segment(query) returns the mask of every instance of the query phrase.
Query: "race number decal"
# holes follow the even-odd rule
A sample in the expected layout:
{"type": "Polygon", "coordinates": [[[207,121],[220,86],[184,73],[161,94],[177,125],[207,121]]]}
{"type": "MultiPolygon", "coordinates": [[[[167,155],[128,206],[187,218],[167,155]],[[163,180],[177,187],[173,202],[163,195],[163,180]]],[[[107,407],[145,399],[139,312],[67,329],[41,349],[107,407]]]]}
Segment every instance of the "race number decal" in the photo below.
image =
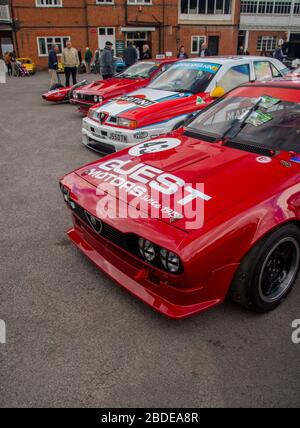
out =
{"type": "Polygon", "coordinates": [[[140,155],[155,153],[164,151],[172,149],[180,145],[181,141],[179,139],[173,138],[164,138],[166,139],[161,139],[145,142],[132,147],[129,151],[128,153],[132,156],[142,156],[140,155]]]}

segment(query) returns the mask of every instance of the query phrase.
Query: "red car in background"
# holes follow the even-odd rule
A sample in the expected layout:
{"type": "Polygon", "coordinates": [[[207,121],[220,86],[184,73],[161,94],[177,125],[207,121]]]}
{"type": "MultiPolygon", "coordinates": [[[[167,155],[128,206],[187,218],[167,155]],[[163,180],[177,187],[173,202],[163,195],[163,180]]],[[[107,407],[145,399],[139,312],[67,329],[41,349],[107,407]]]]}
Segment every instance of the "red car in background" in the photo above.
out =
{"type": "Polygon", "coordinates": [[[57,103],[62,102],[69,101],[72,96],[74,90],[76,89],[80,89],[87,85],[88,85],[88,81],[84,80],[72,86],[70,86],[66,87],[60,84],[54,85],[56,86],[52,89],[51,89],[43,94],[42,93],[42,98],[47,101],[57,103]]]}
{"type": "Polygon", "coordinates": [[[217,305],[228,296],[245,307],[258,312],[265,312],[275,309],[290,292],[297,278],[300,262],[300,154],[299,135],[300,113],[300,84],[294,81],[283,80],[274,82],[249,83],[234,90],[202,111],[184,127],[170,134],[139,144],[102,158],[63,177],[60,184],[64,199],[72,215],[73,225],[68,234],[73,243],[96,265],[131,293],[161,313],[174,318],[183,318],[217,305]]]}
{"type": "Polygon", "coordinates": [[[164,59],[160,60],[152,60],[140,61],[129,67],[121,73],[110,79],[104,80],[100,80],[93,82],[82,89],[73,92],[70,102],[78,106],[81,113],[86,117],[89,108],[97,104],[101,105],[101,103],[105,102],[117,96],[119,96],[146,86],[152,79],[167,69],[172,64],[179,60],[175,59],[164,59]]]}

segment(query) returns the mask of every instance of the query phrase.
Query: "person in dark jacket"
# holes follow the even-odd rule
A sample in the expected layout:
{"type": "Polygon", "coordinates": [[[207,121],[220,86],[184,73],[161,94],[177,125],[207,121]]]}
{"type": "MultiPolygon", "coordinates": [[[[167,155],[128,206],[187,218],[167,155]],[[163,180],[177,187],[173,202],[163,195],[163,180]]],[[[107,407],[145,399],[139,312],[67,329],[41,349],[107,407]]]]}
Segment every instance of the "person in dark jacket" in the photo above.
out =
{"type": "Polygon", "coordinates": [[[91,63],[93,55],[93,54],[89,47],[87,47],[85,53],[85,59],[86,69],[87,73],[90,73],[91,71],[91,63]]]}
{"type": "Polygon", "coordinates": [[[58,47],[57,45],[53,45],[52,48],[49,53],[48,60],[48,66],[50,78],[50,88],[54,85],[58,83],[57,71],[58,67],[58,60],[57,55],[59,51],[58,47]]]}
{"type": "Polygon", "coordinates": [[[177,58],[182,59],[187,59],[188,57],[187,53],[185,52],[185,48],[182,44],[182,46],[180,46],[179,53],[178,51],[177,58]]]}
{"type": "Polygon", "coordinates": [[[141,59],[144,60],[152,59],[152,56],[149,46],[150,45],[144,44],[142,48],[142,52],[141,59]]]}
{"type": "Polygon", "coordinates": [[[201,45],[199,52],[199,57],[206,57],[211,56],[211,53],[207,46],[207,45],[204,41],[201,45]]]}
{"type": "Polygon", "coordinates": [[[125,63],[125,66],[128,67],[132,65],[136,62],[137,62],[137,52],[135,48],[133,46],[132,42],[129,42],[127,47],[124,51],[123,59],[125,63]]]}
{"type": "Polygon", "coordinates": [[[113,46],[111,42],[107,41],[103,50],[101,54],[100,69],[103,79],[107,79],[113,77],[114,71],[114,64],[112,50],[112,46],[113,46]]]}
{"type": "Polygon", "coordinates": [[[279,45],[275,50],[274,53],[274,58],[280,61],[282,61],[284,57],[284,52],[283,54],[282,46],[279,45]]]}

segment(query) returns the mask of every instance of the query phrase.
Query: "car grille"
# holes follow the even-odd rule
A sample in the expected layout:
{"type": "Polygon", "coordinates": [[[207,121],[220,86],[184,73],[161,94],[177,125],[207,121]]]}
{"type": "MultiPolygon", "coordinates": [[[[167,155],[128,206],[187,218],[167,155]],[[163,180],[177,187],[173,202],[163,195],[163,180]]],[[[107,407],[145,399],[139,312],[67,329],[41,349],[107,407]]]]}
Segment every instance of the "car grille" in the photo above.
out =
{"type": "Polygon", "coordinates": [[[94,104],[94,95],[84,94],[83,94],[79,92],[78,95],[78,99],[84,101],[93,102],[94,104]]]}
{"type": "Polygon", "coordinates": [[[228,141],[223,145],[225,146],[236,149],[242,150],[247,152],[259,154],[264,156],[271,157],[275,155],[276,153],[275,151],[265,148],[260,147],[253,145],[240,143],[232,141],[228,141]]]}
{"type": "MultiPolygon", "coordinates": [[[[118,246],[129,252],[136,253],[135,249],[137,248],[137,237],[132,234],[125,234],[112,227],[106,223],[102,221],[103,227],[100,236],[108,240],[118,246]]],[[[75,208],[73,211],[83,222],[91,228],[90,224],[83,208],[73,201],[75,208]]]]}
{"type": "Polygon", "coordinates": [[[107,154],[111,154],[116,152],[115,147],[111,145],[103,143],[101,143],[91,139],[89,139],[89,144],[88,142],[87,147],[93,150],[106,155],[107,154]]]}

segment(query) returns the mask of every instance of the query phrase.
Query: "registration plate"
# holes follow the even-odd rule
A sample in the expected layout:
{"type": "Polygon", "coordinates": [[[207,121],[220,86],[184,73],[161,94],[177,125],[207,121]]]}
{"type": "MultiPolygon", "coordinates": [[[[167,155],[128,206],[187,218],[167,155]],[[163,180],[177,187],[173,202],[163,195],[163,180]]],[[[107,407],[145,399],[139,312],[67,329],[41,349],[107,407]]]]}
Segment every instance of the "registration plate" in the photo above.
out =
{"type": "Polygon", "coordinates": [[[127,136],[121,135],[123,134],[111,133],[110,135],[110,139],[113,141],[121,142],[123,143],[127,143],[127,136]]]}

